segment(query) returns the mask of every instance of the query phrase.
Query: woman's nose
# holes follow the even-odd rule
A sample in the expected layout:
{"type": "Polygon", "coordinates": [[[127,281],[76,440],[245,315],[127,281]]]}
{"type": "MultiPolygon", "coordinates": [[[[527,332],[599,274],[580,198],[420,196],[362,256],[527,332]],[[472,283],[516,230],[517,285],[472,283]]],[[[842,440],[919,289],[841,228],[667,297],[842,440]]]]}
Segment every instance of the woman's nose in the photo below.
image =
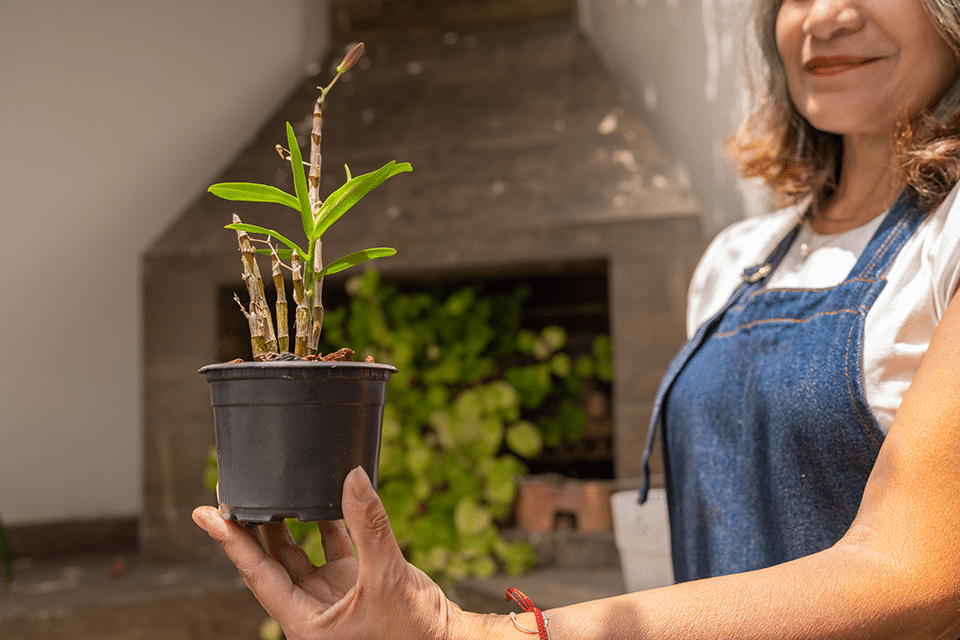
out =
{"type": "Polygon", "coordinates": [[[809,6],[809,10],[803,25],[804,32],[819,40],[827,40],[838,35],[859,30],[864,25],[864,17],[857,4],[856,0],[812,0],[809,6]]]}

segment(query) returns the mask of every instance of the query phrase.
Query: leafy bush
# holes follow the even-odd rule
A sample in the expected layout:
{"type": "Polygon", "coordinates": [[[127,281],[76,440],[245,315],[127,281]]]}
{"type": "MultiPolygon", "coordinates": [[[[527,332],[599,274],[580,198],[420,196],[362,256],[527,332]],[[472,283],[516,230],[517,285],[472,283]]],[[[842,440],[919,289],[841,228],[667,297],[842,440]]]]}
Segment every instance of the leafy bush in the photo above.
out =
{"type": "Polygon", "coordinates": [[[563,350],[568,339],[564,329],[552,325],[537,333],[521,327],[524,289],[495,296],[482,296],[476,287],[463,287],[443,299],[423,292],[407,293],[384,283],[373,270],[348,280],[349,305],[327,314],[326,339],[331,349],[348,345],[360,354],[398,367],[388,387],[378,487],[399,541],[409,560],[436,579],[456,580],[467,576],[488,577],[500,566],[514,575],[531,568],[535,559],[529,544],[504,542],[495,524],[509,517],[516,492],[516,478],[527,471],[523,459],[535,458],[545,446],[580,439],[587,418],[577,403],[582,380],[598,373],[609,381],[609,339],[598,340],[594,351],[602,357],[581,356],[576,362],[563,350]]]}

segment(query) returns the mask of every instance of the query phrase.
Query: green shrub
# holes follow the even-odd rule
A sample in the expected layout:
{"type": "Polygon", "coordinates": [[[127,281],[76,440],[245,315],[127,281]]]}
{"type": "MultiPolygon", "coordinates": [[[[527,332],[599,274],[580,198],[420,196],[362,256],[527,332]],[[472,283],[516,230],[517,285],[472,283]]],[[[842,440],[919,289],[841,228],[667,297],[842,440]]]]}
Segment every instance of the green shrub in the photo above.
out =
{"type": "Polygon", "coordinates": [[[348,280],[349,305],[328,313],[325,333],[329,350],[350,345],[360,356],[395,365],[399,371],[391,378],[385,412],[378,487],[397,537],[409,560],[436,579],[453,580],[469,576],[489,577],[499,566],[512,575],[530,569],[536,559],[527,543],[507,543],[500,537],[497,522],[509,517],[516,493],[516,477],[527,472],[523,460],[537,457],[543,447],[580,439],[587,419],[577,402],[583,377],[599,375],[609,380],[609,340],[599,339],[594,350],[602,357],[582,356],[576,364],[564,350],[567,333],[555,325],[536,332],[521,327],[524,290],[486,297],[475,287],[464,287],[443,298],[420,292],[402,292],[396,286],[382,283],[374,270],[348,280]]]}

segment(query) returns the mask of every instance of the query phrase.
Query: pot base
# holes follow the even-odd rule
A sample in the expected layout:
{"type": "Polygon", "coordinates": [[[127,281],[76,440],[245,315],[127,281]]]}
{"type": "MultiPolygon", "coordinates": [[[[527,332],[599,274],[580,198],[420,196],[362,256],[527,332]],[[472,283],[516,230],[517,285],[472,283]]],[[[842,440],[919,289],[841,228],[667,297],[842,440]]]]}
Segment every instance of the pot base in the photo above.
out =
{"type": "Polygon", "coordinates": [[[339,505],[332,505],[324,507],[286,508],[281,510],[270,508],[230,507],[225,505],[220,505],[220,512],[223,519],[245,524],[258,525],[273,522],[280,522],[288,518],[294,518],[304,522],[315,522],[331,520],[339,520],[343,518],[342,510],[339,505]]]}

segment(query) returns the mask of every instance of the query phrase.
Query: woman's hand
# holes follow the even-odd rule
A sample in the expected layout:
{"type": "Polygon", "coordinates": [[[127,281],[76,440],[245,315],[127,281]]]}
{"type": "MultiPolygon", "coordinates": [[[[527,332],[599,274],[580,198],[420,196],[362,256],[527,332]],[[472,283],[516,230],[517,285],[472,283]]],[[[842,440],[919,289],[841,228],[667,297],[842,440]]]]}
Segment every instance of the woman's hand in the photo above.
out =
{"type": "Polygon", "coordinates": [[[318,523],[327,562],[321,567],[314,566],[303,550],[296,544],[284,523],[271,523],[259,527],[263,545],[256,531],[223,520],[215,507],[200,507],[194,511],[193,518],[210,536],[219,542],[238,569],[244,581],[266,610],[281,626],[288,640],[353,639],[381,638],[425,640],[472,637],[463,629],[466,615],[445,597],[441,589],[422,572],[405,561],[390,527],[387,515],[366,473],[359,467],[349,474],[344,484],[342,504],[344,519],[352,534],[353,544],[342,521],[318,523]],[[354,557],[353,542],[356,546],[359,561],[354,557]]]}

